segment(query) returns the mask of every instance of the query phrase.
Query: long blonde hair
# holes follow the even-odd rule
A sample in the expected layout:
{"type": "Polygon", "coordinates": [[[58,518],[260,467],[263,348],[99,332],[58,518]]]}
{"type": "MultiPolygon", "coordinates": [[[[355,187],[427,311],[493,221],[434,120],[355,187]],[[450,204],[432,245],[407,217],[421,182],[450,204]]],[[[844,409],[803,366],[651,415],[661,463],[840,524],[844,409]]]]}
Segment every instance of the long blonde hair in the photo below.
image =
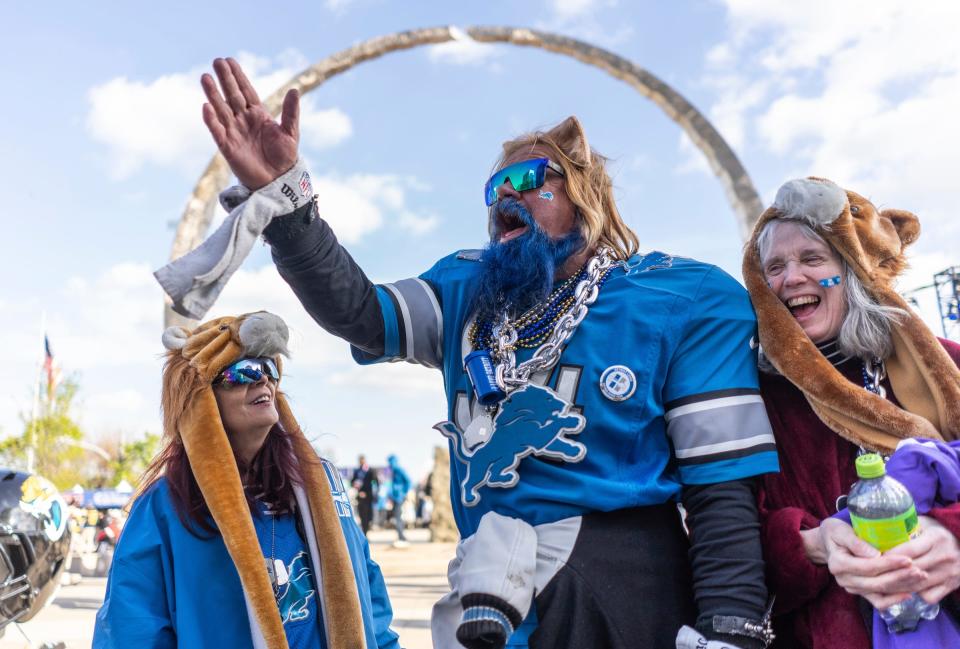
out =
{"type": "Polygon", "coordinates": [[[496,170],[503,166],[504,161],[523,149],[532,149],[538,146],[551,152],[549,157],[563,168],[566,194],[577,208],[586,248],[591,251],[599,245],[611,248],[616,258],[625,260],[638,251],[638,237],[625,223],[620,215],[614,200],[612,181],[606,169],[607,158],[590,148],[582,128],[576,117],[571,116],[550,130],[524,133],[504,143],[502,152],[495,166],[496,170]]]}

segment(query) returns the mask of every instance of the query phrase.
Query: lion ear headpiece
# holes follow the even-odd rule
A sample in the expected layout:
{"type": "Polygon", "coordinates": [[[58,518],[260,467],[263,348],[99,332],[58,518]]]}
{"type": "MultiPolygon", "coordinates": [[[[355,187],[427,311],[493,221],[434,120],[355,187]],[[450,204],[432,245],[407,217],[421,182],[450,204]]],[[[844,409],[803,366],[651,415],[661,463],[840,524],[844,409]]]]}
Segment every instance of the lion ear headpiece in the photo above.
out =
{"type": "MultiPolygon", "coordinates": [[[[192,330],[174,326],[164,331],[163,342],[168,351],[163,380],[164,434],[182,439],[195,478],[239,574],[254,629],[258,626],[266,648],[286,649],[287,644],[278,609],[232,451],[220,417],[211,382],[227,366],[245,357],[274,357],[280,368],[280,354],[287,354],[288,329],[282,319],[265,311],[233,317],[223,317],[203,324],[192,330]]],[[[281,426],[290,434],[304,483],[302,493],[309,512],[300,512],[306,525],[311,522],[321,565],[314,572],[322,584],[324,617],[329,646],[341,649],[364,649],[365,642],[356,581],[324,467],[303,434],[280,390],[275,397],[281,426]]],[[[257,634],[253,633],[255,646],[261,646],[257,634]]]]}
{"type": "Polygon", "coordinates": [[[744,254],[743,275],[757,314],[762,351],[774,367],[802,391],[818,416],[830,428],[849,441],[876,451],[892,452],[901,438],[914,437],[954,440],[960,437],[960,372],[934,335],[894,289],[893,281],[906,267],[904,249],[918,238],[920,228],[918,218],[908,211],[890,209],[878,211],[868,200],[825,179],[811,178],[789,181],[780,188],[773,205],[760,216],[744,254]],[[902,408],[849,381],[821,354],[780,299],[769,289],[763,274],[756,242],[766,223],[786,215],[801,215],[843,258],[878,304],[902,309],[906,314],[892,328],[893,353],[885,362],[891,386],[902,408]]]}

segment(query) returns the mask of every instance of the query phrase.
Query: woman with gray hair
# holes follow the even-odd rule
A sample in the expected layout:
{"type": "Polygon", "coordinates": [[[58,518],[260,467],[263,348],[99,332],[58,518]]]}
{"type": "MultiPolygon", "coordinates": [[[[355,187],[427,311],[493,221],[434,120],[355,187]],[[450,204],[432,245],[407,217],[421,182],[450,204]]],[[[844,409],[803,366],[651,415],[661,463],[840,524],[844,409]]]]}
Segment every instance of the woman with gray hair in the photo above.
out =
{"type": "Polygon", "coordinates": [[[907,437],[954,441],[960,434],[960,345],[936,338],[893,289],[893,282],[906,266],[903,249],[919,235],[919,220],[908,211],[878,210],[864,198],[819,178],[789,181],[761,217],[745,250],[744,277],[758,316],[761,373],[760,386],[779,450],[781,473],[764,476],[759,499],[768,584],[776,596],[774,624],[778,639],[774,646],[864,649],[871,646],[871,605],[882,610],[916,592],[927,602],[939,602],[949,615],[960,583],[960,505],[934,508],[919,518],[924,534],[883,554],[857,537],[848,523],[833,517],[857,477],[854,462],[861,449],[889,454],[907,437]]]}

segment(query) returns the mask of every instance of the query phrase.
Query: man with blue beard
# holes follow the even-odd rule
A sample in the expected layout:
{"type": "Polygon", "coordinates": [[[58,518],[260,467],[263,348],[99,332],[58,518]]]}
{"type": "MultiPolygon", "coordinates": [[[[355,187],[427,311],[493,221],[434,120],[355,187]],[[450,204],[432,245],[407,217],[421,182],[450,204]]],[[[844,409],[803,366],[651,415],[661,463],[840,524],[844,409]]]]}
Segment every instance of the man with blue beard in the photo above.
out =
{"type": "MultiPolygon", "coordinates": [[[[770,426],[757,388],[756,361],[750,342],[756,323],[744,289],[716,267],[662,253],[637,254],[638,239],[619,216],[604,158],[591,149],[578,120],[572,116],[550,130],[525,134],[507,142],[485,189],[491,240],[483,250],[460,250],[418,277],[373,286],[318,214],[305,165],[298,159],[298,95],[287,94],[280,123],[273,122],[235,61],[214,61],[218,82],[204,74],[204,120],[243,188],[228,190],[234,208],[225,227],[264,233],[280,273],[319,325],[350,342],[359,363],[405,360],[443,370],[450,419],[436,427],[450,442],[452,502],[462,540],[449,570],[451,592],[434,607],[434,647],[633,648],[708,645],[703,637],[746,649],[764,646],[770,639],[764,620],[767,601],[753,488],[755,476],[778,469],[770,426]],[[685,505],[687,534],[676,502],[685,505]]],[[[179,312],[195,317],[239,263],[228,249],[218,269],[199,277],[203,259],[185,257],[157,273],[179,312]]],[[[218,234],[195,254],[211,256],[218,234]]]]}

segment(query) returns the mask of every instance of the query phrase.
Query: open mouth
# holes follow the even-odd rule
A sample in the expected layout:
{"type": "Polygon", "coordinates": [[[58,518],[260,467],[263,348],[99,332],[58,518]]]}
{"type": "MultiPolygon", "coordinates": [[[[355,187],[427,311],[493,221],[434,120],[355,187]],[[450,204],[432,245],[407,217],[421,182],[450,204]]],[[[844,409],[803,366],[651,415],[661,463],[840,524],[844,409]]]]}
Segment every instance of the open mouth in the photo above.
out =
{"type": "Polygon", "coordinates": [[[497,231],[499,235],[499,242],[503,243],[523,235],[528,229],[527,224],[517,215],[508,211],[506,212],[502,211],[497,214],[497,231]]]}
{"type": "Polygon", "coordinates": [[[271,398],[269,394],[263,394],[254,400],[250,402],[250,405],[259,406],[266,405],[271,402],[271,398]]]}
{"type": "Polygon", "coordinates": [[[791,298],[786,301],[786,305],[796,319],[802,319],[812,314],[819,306],[821,301],[820,297],[812,295],[804,295],[791,298]]]}

